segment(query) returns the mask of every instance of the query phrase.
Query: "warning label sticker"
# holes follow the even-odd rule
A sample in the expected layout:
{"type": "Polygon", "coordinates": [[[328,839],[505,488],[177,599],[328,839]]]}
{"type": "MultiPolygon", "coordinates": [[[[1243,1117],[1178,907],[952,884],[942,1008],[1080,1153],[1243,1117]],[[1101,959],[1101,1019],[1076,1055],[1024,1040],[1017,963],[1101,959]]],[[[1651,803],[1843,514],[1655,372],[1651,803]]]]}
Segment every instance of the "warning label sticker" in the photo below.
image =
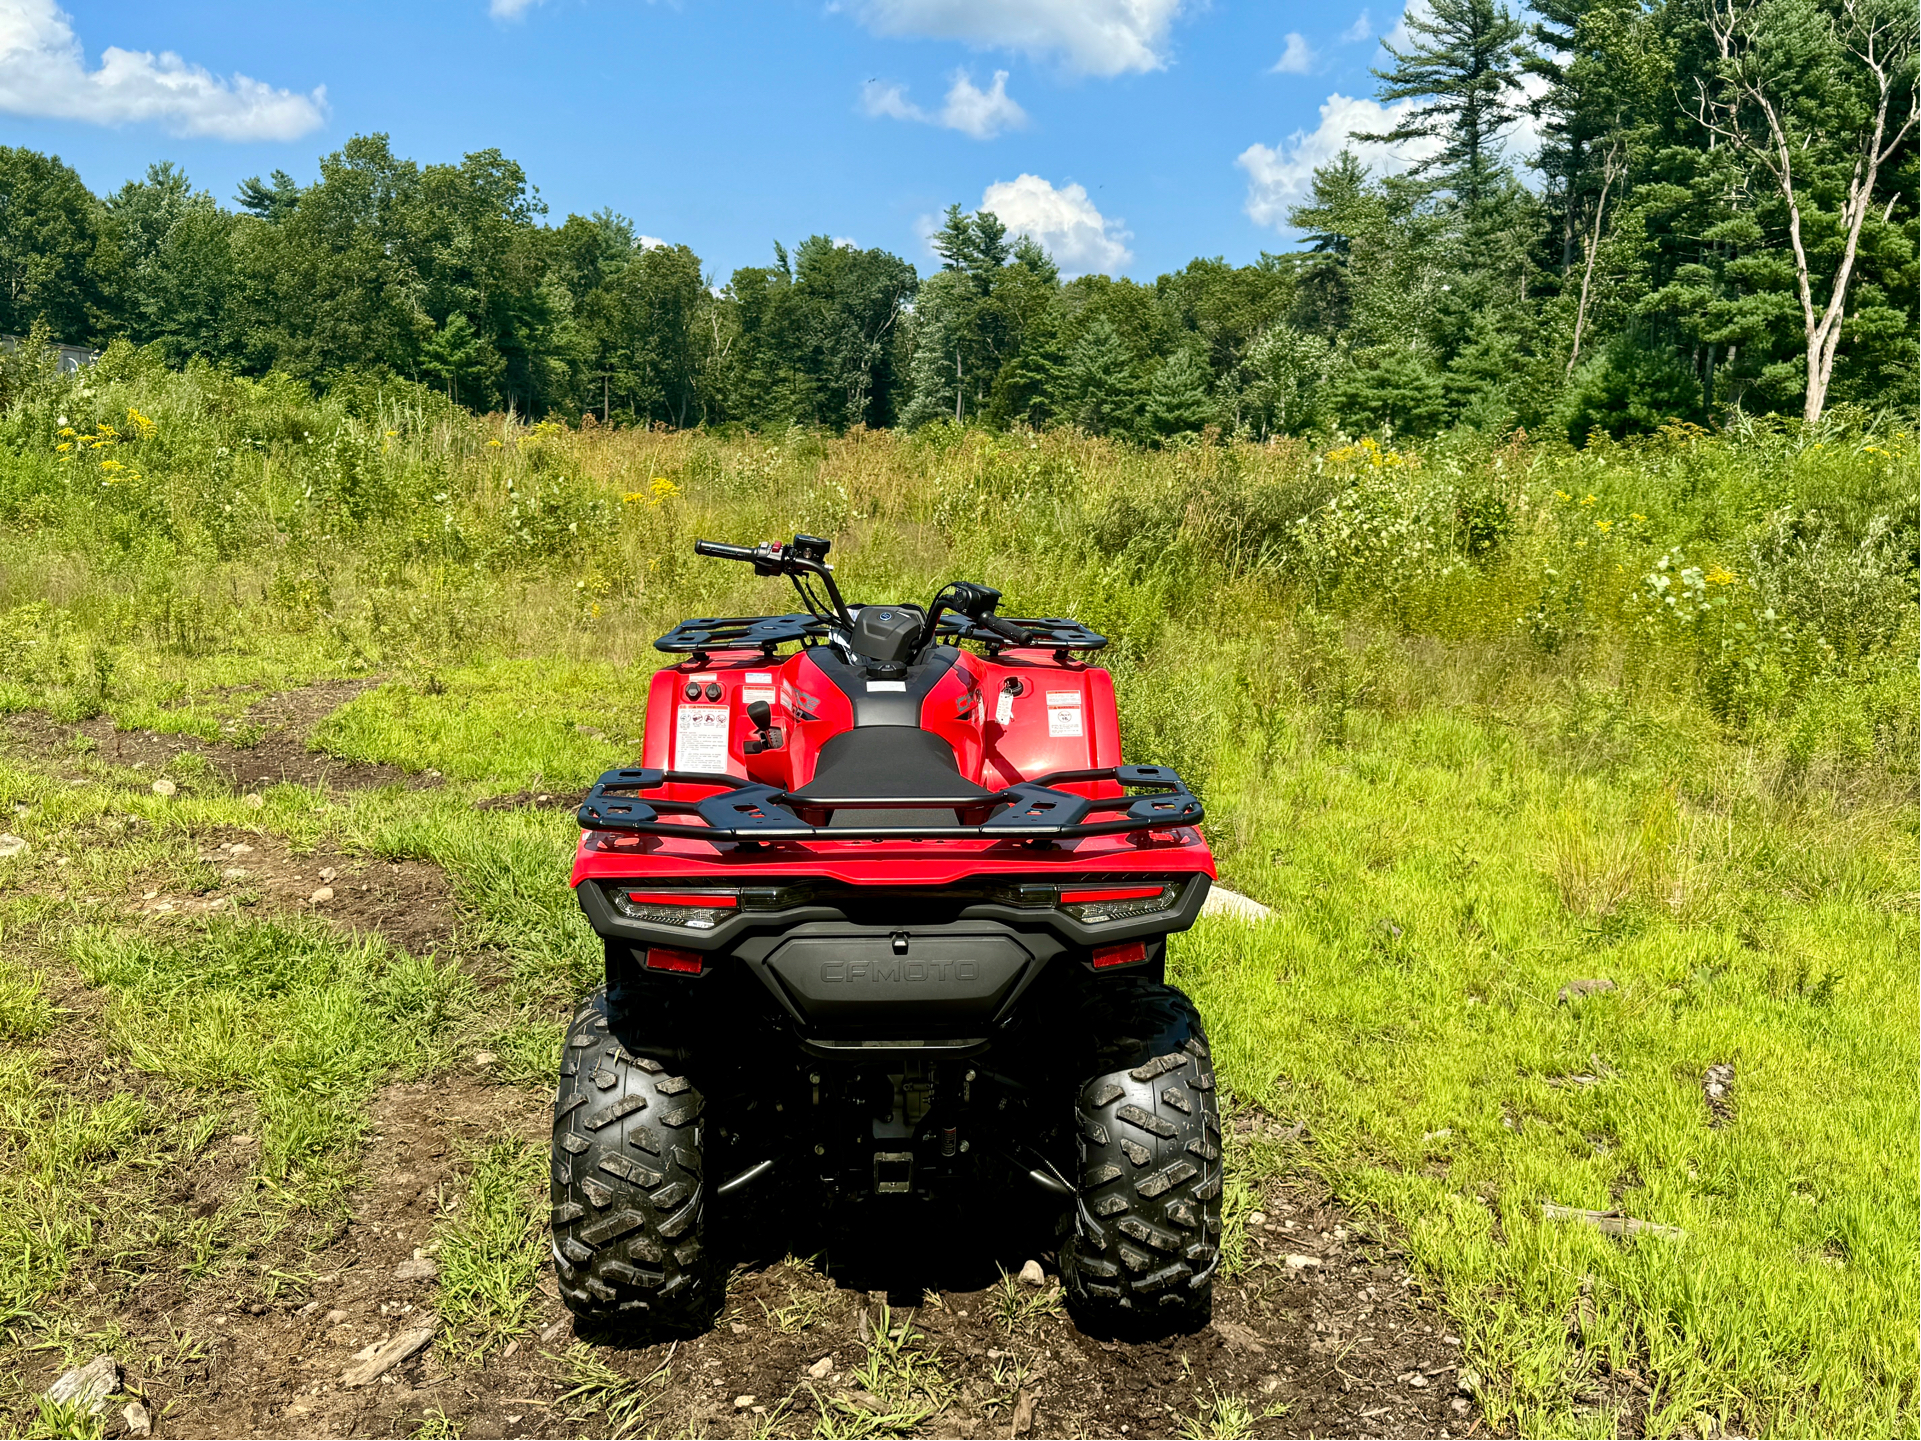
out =
{"type": "Polygon", "coordinates": [[[770,685],[774,683],[772,673],[760,673],[750,672],[743,675],[743,683],[750,685],[770,685]]]}
{"type": "Polygon", "coordinates": [[[1081,706],[1082,698],[1080,691],[1051,691],[1046,694],[1048,707],[1081,706]]]}
{"type": "Polygon", "coordinates": [[[758,701],[773,704],[776,698],[776,691],[770,686],[764,688],[758,687],[744,687],[740,693],[742,705],[752,704],[758,701]]]}
{"type": "Polygon", "coordinates": [[[1084,735],[1082,713],[1077,696],[1075,705],[1051,705],[1052,695],[1048,709],[1049,733],[1051,737],[1080,737],[1084,735]]]}
{"type": "Polygon", "coordinates": [[[1002,726],[1011,725],[1013,717],[1013,695],[1003,690],[998,694],[994,718],[996,723],[1002,726]]]}
{"type": "Polygon", "coordinates": [[[678,710],[674,766],[678,770],[722,774],[728,771],[728,736],[730,711],[725,707],[683,706],[678,710]]]}

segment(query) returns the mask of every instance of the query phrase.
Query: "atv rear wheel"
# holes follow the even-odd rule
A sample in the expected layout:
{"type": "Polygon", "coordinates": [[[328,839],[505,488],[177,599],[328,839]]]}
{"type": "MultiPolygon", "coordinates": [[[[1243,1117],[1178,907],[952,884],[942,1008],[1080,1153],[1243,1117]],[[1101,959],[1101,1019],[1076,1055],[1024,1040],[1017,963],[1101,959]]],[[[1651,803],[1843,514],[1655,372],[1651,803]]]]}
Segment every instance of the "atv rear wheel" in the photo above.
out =
{"type": "Polygon", "coordinates": [[[707,1299],[707,1270],[703,1253],[702,1096],[687,1077],[672,1075],[659,1060],[631,1054],[611,1030],[605,988],[588,997],[575,1016],[563,1046],[552,1143],[552,1238],[562,1300],[577,1317],[597,1322],[620,1320],[674,1326],[695,1323],[707,1299]]]}
{"type": "Polygon", "coordinates": [[[1090,1015],[1102,1072],[1082,1085],[1076,1110],[1080,1165],[1073,1231],[1061,1249],[1060,1265],[1069,1300],[1087,1318],[1156,1315],[1176,1323],[1203,1320],[1211,1313],[1212,1283],[1219,1256],[1222,1173],[1219,1118],[1209,1049],[1198,1011],[1177,988],[1150,982],[1129,982],[1100,997],[1090,1015]]]}

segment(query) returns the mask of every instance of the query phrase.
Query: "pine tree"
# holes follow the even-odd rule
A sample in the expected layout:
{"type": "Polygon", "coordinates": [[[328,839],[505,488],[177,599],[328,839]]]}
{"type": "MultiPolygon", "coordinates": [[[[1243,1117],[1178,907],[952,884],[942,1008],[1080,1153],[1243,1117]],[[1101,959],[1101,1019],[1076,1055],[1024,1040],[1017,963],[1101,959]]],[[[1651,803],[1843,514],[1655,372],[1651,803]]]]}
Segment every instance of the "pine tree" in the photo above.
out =
{"type": "Polygon", "coordinates": [[[1064,416],[1091,434],[1132,438],[1138,425],[1143,402],[1142,386],[1134,361],[1112,324],[1100,316],[1088,324],[1068,354],[1066,388],[1071,403],[1064,416]]]}
{"type": "Polygon", "coordinates": [[[1155,370],[1146,405],[1146,418],[1153,432],[1163,437],[1197,433],[1216,418],[1216,404],[1210,393],[1211,371],[1190,348],[1182,348],[1163,360],[1155,370]]]}
{"type": "Polygon", "coordinates": [[[1497,148],[1499,137],[1518,117],[1523,28],[1497,0],[1433,0],[1429,15],[1410,8],[1405,21],[1412,42],[1405,52],[1388,43],[1384,46],[1396,64],[1390,69],[1372,71],[1383,83],[1377,97],[1389,103],[1405,99],[1421,101],[1401,124],[1385,135],[1354,135],[1356,139],[1381,142],[1442,141],[1440,152],[1416,166],[1416,174],[1434,174],[1471,212],[1494,190],[1502,167],[1497,148]]]}

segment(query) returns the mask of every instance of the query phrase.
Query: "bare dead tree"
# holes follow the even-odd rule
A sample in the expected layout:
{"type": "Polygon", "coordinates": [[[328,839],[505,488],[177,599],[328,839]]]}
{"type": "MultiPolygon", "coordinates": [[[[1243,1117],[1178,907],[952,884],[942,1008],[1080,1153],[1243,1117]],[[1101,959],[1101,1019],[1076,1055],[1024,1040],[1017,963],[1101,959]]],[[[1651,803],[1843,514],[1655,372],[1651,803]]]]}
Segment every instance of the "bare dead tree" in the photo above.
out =
{"type": "Polygon", "coordinates": [[[1595,208],[1592,235],[1583,237],[1586,248],[1586,257],[1566,374],[1571,377],[1579,358],[1596,258],[1600,243],[1608,193],[1614,182],[1621,177],[1625,167],[1621,143],[1617,141],[1611,145],[1603,165],[1603,182],[1595,208]]]}
{"type": "Polygon", "coordinates": [[[1704,126],[1752,158],[1771,178],[1785,202],[1807,350],[1806,421],[1815,422],[1823,414],[1846,314],[1846,300],[1861,236],[1881,171],[1916,124],[1917,20],[1912,7],[1875,7],[1870,0],[1830,0],[1829,38],[1867,86],[1872,120],[1852,140],[1853,162],[1837,222],[1845,243],[1824,303],[1817,303],[1815,276],[1803,237],[1807,171],[1814,165],[1813,149],[1822,139],[1806,116],[1797,116],[1790,106],[1796,77],[1786,71],[1793,58],[1775,55],[1762,28],[1763,0],[1704,0],[1705,20],[1723,62],[1715,84],[1697,79],[1697,117],[1704,126]]]}

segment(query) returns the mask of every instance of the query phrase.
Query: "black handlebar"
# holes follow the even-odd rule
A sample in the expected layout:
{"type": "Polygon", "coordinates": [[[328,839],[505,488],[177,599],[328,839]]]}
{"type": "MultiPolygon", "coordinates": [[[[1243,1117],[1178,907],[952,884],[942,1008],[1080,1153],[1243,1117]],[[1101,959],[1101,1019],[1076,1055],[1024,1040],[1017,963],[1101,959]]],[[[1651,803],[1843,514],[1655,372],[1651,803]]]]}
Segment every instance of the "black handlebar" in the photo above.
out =
{"type": "MultiPolygon", "coordinates": [[[[825,558],[831,542],[815,536],[796,535],[791,545],[772,540],[751,548],[698,539],[693,544],[696,555],[753,564],[757,574],[766,576],[785,575],[791,578],[811,613],[823,619],[835,621],[851,633],[854,622],[838,590],[825,558]],[[815,578],[823,583],[831,602],[831,612],[817,603],[807,584],[815,578]]],[[[942,612],[950,609],[965,616],[975,625],[1018,647],[1036,644],[1035,634],[992,613],[1001,596],[998,590],[971,582],[954,582],[937,595],[926,624],[920,646],[922,655],[935,644],[942,612]]]]}
{"type": "Polygon", "coordinates": [[[696,555],[751,563],[760,576],[786,575],[790,578],[810,612],[852,630],[853,620],[832,576],[832,568],[824,562],[831,542],[815,536],[796,535],[791,545],[771,540],[751,548],[697,539],[694,546],[696,555]],[[823,606],[809,588],[810,580],[818,580],[824,585],[830,605],[823,606]]]}
{"type": "Polygon", "coordinates": [[[1027,646],[1033,644],[1034,638],[1032,633],[993,614],[989,613],[974,617],[976,624],[1017,646],[1027,646]]]}

